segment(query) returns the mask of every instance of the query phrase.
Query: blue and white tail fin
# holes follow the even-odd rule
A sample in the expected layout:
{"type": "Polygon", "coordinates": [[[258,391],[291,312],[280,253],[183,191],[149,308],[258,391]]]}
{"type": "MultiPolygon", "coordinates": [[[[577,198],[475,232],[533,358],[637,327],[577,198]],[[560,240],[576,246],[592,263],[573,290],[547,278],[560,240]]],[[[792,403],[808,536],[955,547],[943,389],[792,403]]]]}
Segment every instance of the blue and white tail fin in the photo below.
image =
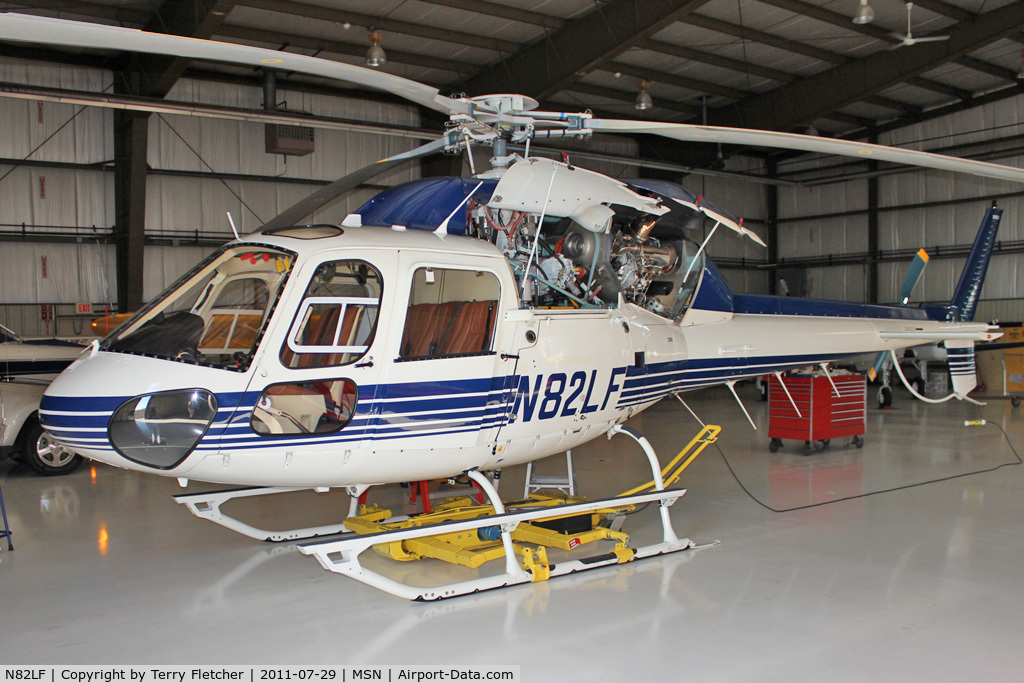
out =
{"type": "Polygon", "coordinates": [[[973,320],[991,256],[995,243],[1003,211],[994,204],[986,213],[947,311],[946,320],[964,322],[973,320]]]}

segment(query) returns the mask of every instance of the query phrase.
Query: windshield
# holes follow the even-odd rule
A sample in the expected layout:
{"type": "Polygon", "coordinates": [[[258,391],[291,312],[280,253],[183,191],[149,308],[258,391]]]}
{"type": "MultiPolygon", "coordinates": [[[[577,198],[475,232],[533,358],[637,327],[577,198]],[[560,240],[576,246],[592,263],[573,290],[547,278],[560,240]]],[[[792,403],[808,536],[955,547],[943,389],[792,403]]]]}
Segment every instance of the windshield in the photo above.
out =
{"type": "Polygon", "coordinates": [[[233,369],[246,369],[271,312],[291,269],[294,254],[278,249],[248,245],[234,245],[214,254],[178,282],[105,343],[105,350],[148,355],[180,361],[233,369]]]}

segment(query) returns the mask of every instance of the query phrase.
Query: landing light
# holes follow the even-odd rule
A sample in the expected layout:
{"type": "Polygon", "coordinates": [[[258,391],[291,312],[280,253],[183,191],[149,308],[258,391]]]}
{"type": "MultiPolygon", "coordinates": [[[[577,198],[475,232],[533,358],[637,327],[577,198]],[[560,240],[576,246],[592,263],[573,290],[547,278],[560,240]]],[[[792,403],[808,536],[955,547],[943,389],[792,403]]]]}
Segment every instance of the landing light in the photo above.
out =
{"type": "Polygon", "coordinates": [[[170,469],[181,463],[201,439],[216,416],[218,404],[215,395],[203,389],[189,389],[138,396],[124,403],[114,412],[108,427],[110,442],[118,453],[131,461],[159,469],[170,469]]]}

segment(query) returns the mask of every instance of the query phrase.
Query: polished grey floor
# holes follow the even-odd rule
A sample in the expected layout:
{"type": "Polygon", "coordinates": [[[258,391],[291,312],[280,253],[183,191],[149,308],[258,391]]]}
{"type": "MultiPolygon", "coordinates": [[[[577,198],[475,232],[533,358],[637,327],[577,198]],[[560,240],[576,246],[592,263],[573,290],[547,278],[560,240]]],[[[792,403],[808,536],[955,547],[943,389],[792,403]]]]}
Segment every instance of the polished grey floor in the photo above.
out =
{"type": "MultiPolygon", "coordinates": [[[[895,410],[870,410],[865,447],[859,450],[834,442],[830,450],[805,456],[793,441],[776,454],[767,452],[766,407],[749,386],[740,388],[762,431],[753,432],[725,390],[691,394],[690,405],[704,420],[724,425],[720,452],[710,448],[683,477],[689,491],[671,510],[677,532],[699,541],[722,540],[716,547],[434,604],[409,603],[325,571],[289,546],[258,543],[193,517],[169,497],[181,491],[173,480],[89,465],[67,478],[44,479],[9,461],[0,464],[0,480],[15,540],[15,552],[0,551],[0,663],[283,664],[521,664],[523,680],[661,681],[1021,680],[1019,644],[1024,615],[1024,466],[1015,466],[802,510],[786,510],[1016,463],[1016,457],[998,428],[962,426],[964,419],[982,416],[1003,426],[1016,449],[1024,451],[1024,417],[1005,400],[994,399],[984,408],[955,402],[931,407],[898,393],[895,410]],[[724,457],[754,498],[741,490],[724,457]]],[[[632,441],[600,438],[575,453],[582,492],[596,496],[614,494],[645,477],[646,461],[632,441]]],[[[235,502],[237,514],[276,527],[331,520],[348,507],[345,493],[280,495],[257,503],[235,502]]],[[[629,423],[648,436],[666,462],[698,427],[678,402],[665,400],[629,423]]],[[[640,542],[660,540],[654,509],[630,517],[627,530],[640,542]]],[[[428,563],[389,568],[415,581],[447,571],[428,563]]],[[[510,497],[521,493],[523,468],[513,468],[501,482],[510,497]]],[[[541,463],[552,471],[564,460],[541,463]]]]}

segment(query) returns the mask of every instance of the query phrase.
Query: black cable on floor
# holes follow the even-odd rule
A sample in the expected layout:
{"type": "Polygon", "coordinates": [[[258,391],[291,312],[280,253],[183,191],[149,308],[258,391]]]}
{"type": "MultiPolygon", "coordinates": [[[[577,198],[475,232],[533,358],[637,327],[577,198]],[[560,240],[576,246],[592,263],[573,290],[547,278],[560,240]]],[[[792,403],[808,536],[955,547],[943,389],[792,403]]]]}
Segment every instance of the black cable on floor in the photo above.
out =
{"type": "Polygon", "coordinates": [[[1016,459],[1016,462],[1008,462],[989,468],[938,478],[916,483],[821,502],[790,508],[776,509],[764,503],[751,493],[741,481],[718,444],[714,444],[737,484],[757,504],[770,511],[777,513],[783,513],[814,508],[891,492],[899,491],[994,471],[998,470],[1004,467],[1024,464],[1020,455],[1013,446],[1004,429],[997,422],[987,421],[980,425],[971,425],[975,426],[992,425],[999,429],[1016,459]]]}

